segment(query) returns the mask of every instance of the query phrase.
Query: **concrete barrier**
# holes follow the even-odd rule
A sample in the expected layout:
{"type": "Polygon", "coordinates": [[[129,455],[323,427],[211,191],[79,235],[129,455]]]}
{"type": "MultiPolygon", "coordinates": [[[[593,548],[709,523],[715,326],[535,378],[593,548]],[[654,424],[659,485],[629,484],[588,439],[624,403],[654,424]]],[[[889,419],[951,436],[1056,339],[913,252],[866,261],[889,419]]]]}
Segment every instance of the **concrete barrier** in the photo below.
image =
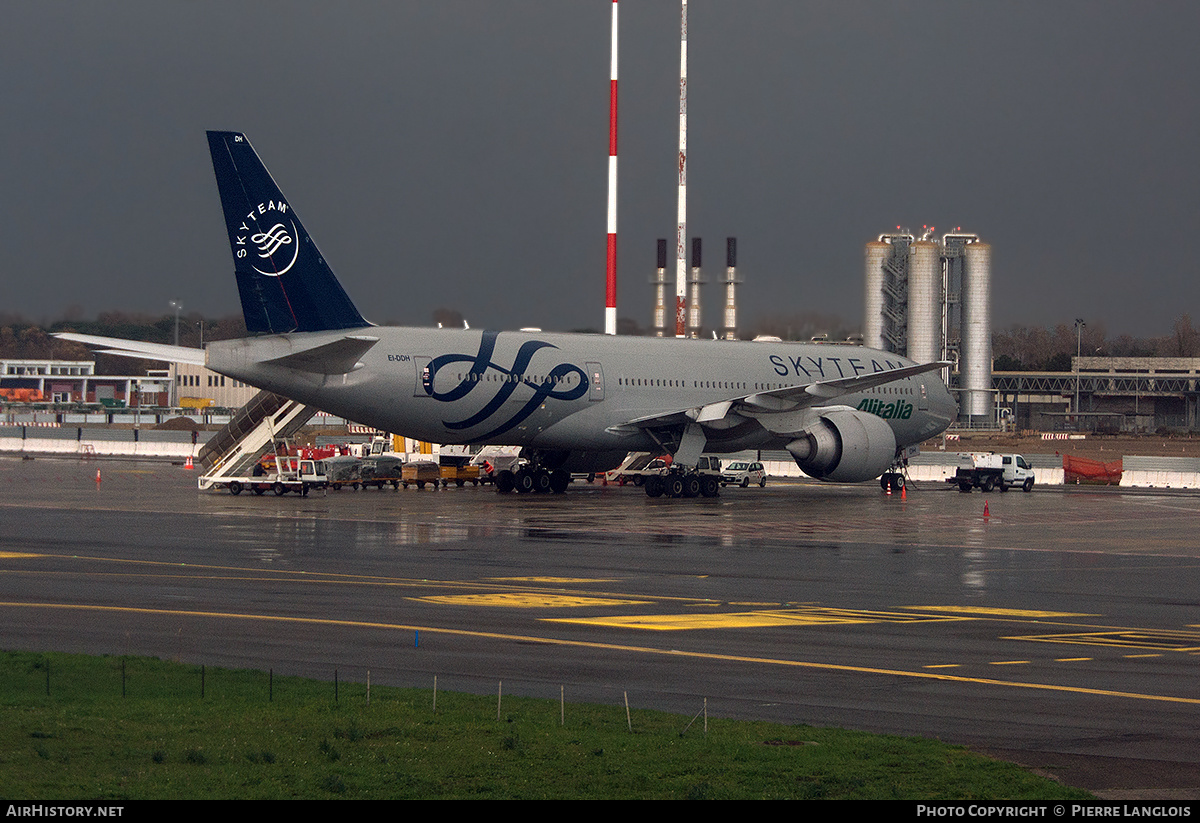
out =
{"type": "Polygon", "coordinates": [[[66,427],[52,429],[18,426],[0,428],[0,453],[16,454],[91,457],[113,457],[175,459],[195,458],[207,435],[203,433],[193,445],[191,432],[146,430],[136,433],[132,430],[113,430],[66,427]]]}

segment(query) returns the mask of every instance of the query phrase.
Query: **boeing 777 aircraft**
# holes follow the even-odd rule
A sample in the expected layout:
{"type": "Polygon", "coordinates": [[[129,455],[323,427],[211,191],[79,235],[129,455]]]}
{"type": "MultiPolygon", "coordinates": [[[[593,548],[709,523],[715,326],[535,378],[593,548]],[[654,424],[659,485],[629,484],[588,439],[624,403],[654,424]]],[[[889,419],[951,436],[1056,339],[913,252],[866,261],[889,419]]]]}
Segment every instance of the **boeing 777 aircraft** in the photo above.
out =
{"type": "Polygon", "coordinates": [[[496,478],[498,491],[566,491],[571,473],[614,469],[629,451],[667,451],[674,456],[672,473],[645,485],[650,496],[716,496],[718,479],[695,472],[701,453],[728,453],[751,449],[787,449],[807,475],[828,480],[903,483],[897,469],[916,444],[945,430],[958,409],[936,372],[944,363],[919,364],[895,354],[848,345],[718,341],[459,329],[378,327],[363,319],[244,134],[209,131],[208,137],[249,338],[212,342],[203,350],[71,334],[60,337],[105,346],[114,353],[204,365],[216,372],[361,423],[435,443],[523,446],[523,467],[496,478]]]}

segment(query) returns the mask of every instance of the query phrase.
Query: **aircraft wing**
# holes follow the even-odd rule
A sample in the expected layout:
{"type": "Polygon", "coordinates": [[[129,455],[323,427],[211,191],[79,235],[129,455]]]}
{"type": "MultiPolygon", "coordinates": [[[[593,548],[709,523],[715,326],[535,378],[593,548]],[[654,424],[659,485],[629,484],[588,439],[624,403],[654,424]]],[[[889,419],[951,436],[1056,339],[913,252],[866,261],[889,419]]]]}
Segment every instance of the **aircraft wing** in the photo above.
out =
{"type": "Polygon", "coordinates": [[[65,340],[100,347],[99,352],[132,358],[158,360],[168,362],[205,366],[205,353],[203,349],[120,339],[100,336],[71,333],[57,333],[52,336],[65,340]]]}
{"type": "Polygon", "coordinates": [[[675,425],[700,424],[714,424],[727,418],[731,413],[746,412],[748,416],[765,413],[798,411],[846,394],[850,394],[952,365],[950,361],[939,361],[880,372],[828,380],[819,380],[808,384],[752,393],[695,407],[678,409],[637,418],[609,427],[608,431],[615,433],[634,433],[639,430],[675,425]]]}

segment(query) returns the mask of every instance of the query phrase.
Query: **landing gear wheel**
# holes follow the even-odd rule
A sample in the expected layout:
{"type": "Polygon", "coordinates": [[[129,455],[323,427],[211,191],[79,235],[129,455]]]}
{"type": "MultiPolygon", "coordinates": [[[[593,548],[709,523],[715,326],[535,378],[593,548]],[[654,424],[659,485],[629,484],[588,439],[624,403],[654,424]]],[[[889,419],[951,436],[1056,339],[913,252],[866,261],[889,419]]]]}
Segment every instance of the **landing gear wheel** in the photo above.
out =
{"type": "Polygon", "coordinates": [[[717,478],[711,475],[704,475],[700,481],[700,495],[707,498],[713,498],[719,496],[720,484],[717,478]]]}
{"type": "Polygon", "coordinates": [[[684,498],[694,498],[699,496],[701,492],[701,482],[698,475],[690,474],[683,478],[683,488],[682,493],[684,498]]]}
{"type": "Polygon", "coordinates": [[[513,473],[509,470],[503,470],[496,475],[494,479],[494,485],[497,493],[504,494],[511,493],[515,487],[515,478],[513,473]]]}
{"type": "Polygon", "coordinates": [[[537,469],[533,474],[534,492],[541,494],[549,493],[551,490],[551,477],[549,472],[544,469],[537,469]]]}
{"type": "Polygon", "coordinates": [[[903,475],[897,472],[898,473],[891,473],[890,481],[890,486],[893,491],[900,491],[904,489],[905,483],[905,479],[903,475]]]}
{"type": "Polygon", "coordinates": [[[535,487],[534,473],[528,469],[522,469],[515,473],[514,478],[515,488],[518,493],[525,494],[533,492],[535,487]]]}
{"type": "Polygon", "coordinates": [[[653,498],[661,497],[665,491],[665,482],[663,478],[659,477],[651,477],[646,479],[645,486],[646,495],[653,498]]]}
{"type": "Polygon", "coordinates": [[[551,473],[549,478],[550,484],[550,491],[555,494],[562,494],[566,492],[571,480],[570,473],[563,469],[556,469],[551,473]]]}
{"type": "Polygon", "coordinates": [[[678,498],[684,495],[684,479],[676,474],[665,479],[665,494],[673,498],[678,498]]]}

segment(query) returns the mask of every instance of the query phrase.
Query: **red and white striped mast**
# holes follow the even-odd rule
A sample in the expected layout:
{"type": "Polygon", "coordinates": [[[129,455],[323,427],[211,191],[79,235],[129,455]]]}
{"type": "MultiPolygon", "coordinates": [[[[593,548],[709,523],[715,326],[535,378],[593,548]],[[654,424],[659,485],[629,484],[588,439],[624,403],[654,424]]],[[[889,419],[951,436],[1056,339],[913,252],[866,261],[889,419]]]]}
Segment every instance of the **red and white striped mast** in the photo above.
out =
{"type": "Polygon", "coordinates": [[[606,299],[605,320],[605,334],[615,335],[617,331],[616,289],[617,195],[617,138],[618,92],[618,0],[613,0],[612,6],[609,141],[607,229],[606,299]]]}
{"type": "Polygon", "coordinates": [[[685,242],[686,238],[686,176],[687,164],[686,141],[687,109],[687,0],[682,0],[681,21],[681,49],[679,113],[678,192],[676,291],[676,324],[675,337],[681,338],[686,336],[687,290],[687,272],[685,242]]]}

